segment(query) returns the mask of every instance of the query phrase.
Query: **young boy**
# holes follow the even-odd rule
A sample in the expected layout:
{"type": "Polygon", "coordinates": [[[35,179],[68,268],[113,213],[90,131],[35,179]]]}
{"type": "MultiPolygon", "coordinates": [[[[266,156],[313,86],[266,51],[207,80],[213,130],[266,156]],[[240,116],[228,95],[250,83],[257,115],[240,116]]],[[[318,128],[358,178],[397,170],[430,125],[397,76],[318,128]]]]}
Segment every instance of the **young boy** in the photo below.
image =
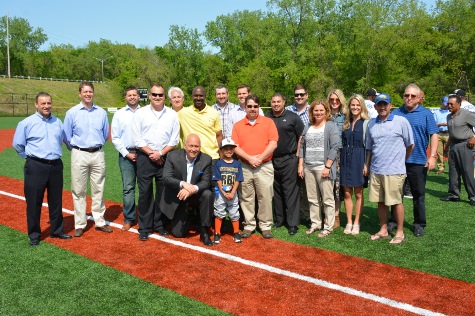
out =
{"type": "Polygon", "coordinates": [[[234,233],[234,241],[237,243],[243,242],[239,230],[239,218],[237,188],[238,190],[239,183],[243,181],[243,175],[241,163],[233,158],[234,152],[235,144],[231,138],[225,138],[221,143],[221,150],[223,154],[223,158],[217,161],[214,167],[213,172],[212,180],[217,182],[219,192],[217,192],[214,204],[215,226],[214,243],[220,243],[221,237],[221,228],[223,220],[226,215],[226,209],[228,210],[229,216],[232,222],[234,233]]]}

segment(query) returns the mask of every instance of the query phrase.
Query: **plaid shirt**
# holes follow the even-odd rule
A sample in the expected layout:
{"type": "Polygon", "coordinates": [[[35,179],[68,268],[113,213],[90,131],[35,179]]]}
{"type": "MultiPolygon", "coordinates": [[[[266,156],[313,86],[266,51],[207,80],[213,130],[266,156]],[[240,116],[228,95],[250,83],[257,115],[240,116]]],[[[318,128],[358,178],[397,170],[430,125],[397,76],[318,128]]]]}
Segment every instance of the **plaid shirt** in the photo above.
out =
{"type": "Polygon", "coordinates": [[[295,104],[294,104],[287,106],[285,109],[295,113],[299,115],[300,118],[304,124],[304,126],[310,125],[309,117],[308,114],[308,110],[310,106],[308,103],[304,111],[299,112],[295,104]]]}
{"type": "Polygon", "coordinates": [[[240,106],[234,104],[230,102],[227,102],[226,106],[222,107],[215,103],[212,107],[219,112],[221,119],[223,138],[230,138],[232,133],[233,123],[231,116],[231,114],[235,108],[240,106]]]}

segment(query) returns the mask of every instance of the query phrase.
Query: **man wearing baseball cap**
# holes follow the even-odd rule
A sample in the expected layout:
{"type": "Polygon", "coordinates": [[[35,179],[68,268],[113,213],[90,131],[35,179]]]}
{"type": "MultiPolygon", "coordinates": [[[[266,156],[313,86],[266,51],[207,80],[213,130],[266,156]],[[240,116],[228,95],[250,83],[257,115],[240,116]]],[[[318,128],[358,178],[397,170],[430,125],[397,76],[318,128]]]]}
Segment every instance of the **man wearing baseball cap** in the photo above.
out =
{"type": "Polygon", "coordinates": [[[372,88],[371,88],[367,90],[366,95],[365,104],[367,108],[370,118],[374,118],[378,116],[378,113],[374,107],[374,101],[378,93],[377,93],[376,89],[372,88]]]}
{"type": "Polygon", "coordinates": [[[454,92],[454,94],[460,96],[460,97],[462,101],[460,108],[463,109],[465,109],[473,113],[475,113],[475,106],[472,104],[467,100],[466,91],[462,89],[456,89],[454,92]]]}
{"type": "Polygon", "coordinates": [[[406,176],[406,168],[405,161],[410,155],[414,147],[414,138],[412,129],[407,119],[401,116],[397,116],[390,112],[391,106],[392,105],[390,96],[386,94],[379,94],[375,99],[375,107],[378,112],[378,117],[370,121],[366,135],[366,148],[367,152],[366,163],[367,169],[371,171],[370,180],[369,202],[378,202],[378,212],[381,227],[379,231],[370,237],[371,240],[376,240],[390,238],[387,227],[388,223],[389,206],[394,205],[397,224],[397,230],[395,235],[390,242],[390,244],[402,244],[406,239],[403,231],[404,217],[404,207],[402,199],[402,192],[404,183],[406,176]]]}

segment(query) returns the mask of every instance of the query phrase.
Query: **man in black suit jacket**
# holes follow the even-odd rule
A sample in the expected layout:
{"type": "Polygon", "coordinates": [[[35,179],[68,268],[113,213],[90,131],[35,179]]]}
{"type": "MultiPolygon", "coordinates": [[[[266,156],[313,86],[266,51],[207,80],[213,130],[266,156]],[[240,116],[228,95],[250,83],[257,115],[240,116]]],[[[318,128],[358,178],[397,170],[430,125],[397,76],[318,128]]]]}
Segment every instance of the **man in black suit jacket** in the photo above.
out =
{"type": "Polygon", "coordinates": [[[200,215],[201,229],[200,240],[207,246],[212,246],[213,244],[209,237],[208,230],[211,224],[214,201],[214,197],[210,187],[212,170],[212,160],[210,156],[200,151],[201,146],[199,136],[195,134],[191,134],[185,139],[184,149],[169,152],[163,171],[163,180],[165,188],[161,198],[161,202],[160,207],[163,213],[171,220],[172,234],[176,237],[181,238],[187,234],[190,223],[190,219],[187,212],[187,206],[190,205],[199,208],[200,215]]]}

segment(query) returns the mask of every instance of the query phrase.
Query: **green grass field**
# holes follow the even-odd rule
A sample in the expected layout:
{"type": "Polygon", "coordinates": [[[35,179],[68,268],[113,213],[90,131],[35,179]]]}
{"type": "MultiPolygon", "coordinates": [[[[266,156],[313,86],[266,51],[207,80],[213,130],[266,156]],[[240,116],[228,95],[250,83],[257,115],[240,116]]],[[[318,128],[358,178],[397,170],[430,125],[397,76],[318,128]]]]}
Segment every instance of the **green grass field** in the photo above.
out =
{"type": "MultiPolygon", "coordinates": [[[[465,190],[462,195],[463,203],[448,203],[440,202],[439,198],[447,196],[448,175],[438,175],[431,173],[428,177],[426,195],[428,225],[424,238],[415,238],[412,234],[412,200],[405,200],[406,213],[405,224],[405,232],[409,239],[406,243],[400,246],[391,246],[384,242],[372,242],[367,238],[378,230],[379,222],[376,203],[366,202],[362,218],[362,231],[359,236],[343,235],[343,228],[339,228],[328,238],[322,239],[304,234],[306,227],[301,225],[297,235],[289,236],[285,227],[273,230],[276,238],[299,244],[335,251],[341,253],[455,279],[475,283],[475,270],[473,264],[475,257],[475,245],[472,240],[475,229],[471,224],[475,208],[468,204],[465,190]]],[[[106,293],[112,293],[114,288],[123,289],[130,284],[132,292],[149,292],[161,297],[156,307],[148,306],[154,300],[137,302],[146,310],[158,312],[158,306],[168,301],[192,306],[187,314],[195,309],[195,314],[212,314],[215,310],[165,290],[157,288],[142,281],[85,259],[46,243],[37,249],[29,249],[26,235],[1,226],[0,233],[0,242],[5,254],[1,259],[3,270],[10,269],[9,273],[2,273],[1,280],[3,284],[0,293],[2,304],[0,308],[0,314],[29,314],[28,305],[39,301],[31,296],[31,289],[11,290],[18,287],[18,274],[28,273],[34,276],[41,270],[42,277],[35,280],[34,287],[38,287],[44,282],[48,283],[57,278],[59,273],[65,273],[62,282],[66,282],[65,287],[69,289],[78,281],[77,276],[71,275],[69,266],[74,265],[84,266],[84,274],[91,264],[95,264],[106,273],[113,276],[108,280],[111,289],[106,289],[106,293]],[[51,256],[58,257],[58,266],[51,270],[51,261],[44,259],[51,256]],[[143,286],[150,286],[149,291],[144,291],[143,286]],[[27,270],[33,266],[32,272],[27,270]]],[[[122,203],[120,172],[117,161],[118,153],[109,141],[105,146],[107,171],[105,199],[122,203]]],[[[18,157],[13,149],[9,148],[0,153],[1,165],[10,167],[0,169],[0,175],[19,179],[23,178],[23,160],[18,157]]],[[[58,300],[71,305],[64,311],[81,311],[80,306],[75,305],[76,300],[70,290],[62,291],[57,286],[51,287],[58,300]]],[[[70,153],[65,149],[63,157],[65,176],[64,188],[70,190],[70,153]]],[[[0,127],[5,128],[13,128],[20,119],[0,118],[0,127]]],[[[102,290],[100,282],[89,281],[88,288],[91,293],[102,290]]],[[[53,315],[56,311],[55,306],[46,306],[38,314],[53,315]]],[[[111,295],[111,300],[118,300],[126,294],[124,289],[124,293],[111,295]]],[[[346,215],[343,208],[341,217],[344,227],[346,220],[346,215]]],[[[176,315],[184,314],[183,310],[176,308],[176,315]]],[[[350,271],[341,271],[343,275],[350,271]]],[[[335,269],[340,269],[336,263],[335,269]]]]}

